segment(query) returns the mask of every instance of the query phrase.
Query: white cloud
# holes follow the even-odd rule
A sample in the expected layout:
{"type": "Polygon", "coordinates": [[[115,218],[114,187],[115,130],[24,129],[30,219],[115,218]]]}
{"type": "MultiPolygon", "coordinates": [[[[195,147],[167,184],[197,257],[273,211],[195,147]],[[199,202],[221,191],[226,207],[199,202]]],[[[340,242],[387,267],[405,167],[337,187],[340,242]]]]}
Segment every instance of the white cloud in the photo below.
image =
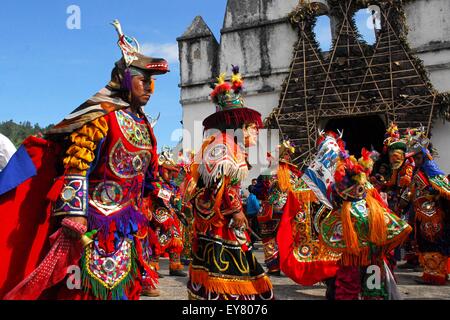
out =
{"type": "Polygon", "coordinates": [[[170,63],[179,63],[179,57],[178,44],[176,43],[167,43],[163,44],[153,43],[145,43],[141,45],[141,51],[143,54],[159,58],[164,58],[170,63]]]}

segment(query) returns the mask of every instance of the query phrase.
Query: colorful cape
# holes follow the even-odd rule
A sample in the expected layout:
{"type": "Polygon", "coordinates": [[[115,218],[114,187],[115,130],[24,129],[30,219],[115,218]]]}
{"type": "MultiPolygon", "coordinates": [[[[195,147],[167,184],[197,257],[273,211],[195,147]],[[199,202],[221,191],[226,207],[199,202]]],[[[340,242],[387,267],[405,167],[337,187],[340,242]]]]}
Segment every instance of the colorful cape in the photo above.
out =
{"type": "MultiPolygon", "coordinates": [[[[56,169],[61,151],[59,145],[36,137],[29,137],[24,141],[22,149],[25,153],[21,156],[30,158],[20,163],[28,163],[26,173],[33,175],[33,169],[36,175],[32,178],[23,175],[22,179],[27,178],[24,182],[17,180],[20,184],[15,188],[5,193],[0,196],[0,255],[2,259],[0,266],[0,299],[10,290],[33,271],[49,248],[48,237],[51,231],[49,202],[45,198],[57,175],[56,169]]],[[[16,161],[13,157],[7,166],[11,168],[15,165],[16,161]]]]}

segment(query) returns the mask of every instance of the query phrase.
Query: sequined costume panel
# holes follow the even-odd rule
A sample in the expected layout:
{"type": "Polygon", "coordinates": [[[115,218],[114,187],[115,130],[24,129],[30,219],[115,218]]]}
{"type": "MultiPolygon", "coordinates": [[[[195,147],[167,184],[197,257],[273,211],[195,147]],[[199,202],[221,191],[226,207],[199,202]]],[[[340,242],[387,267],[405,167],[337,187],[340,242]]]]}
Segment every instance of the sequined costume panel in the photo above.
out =
{"type": "Polygon", "coordinates": [[[151,271],[144,261],[145,252],[142,248],[142,243],[135,237],[140,235],[139,231],[146,222],[143,206],[143,194],[145,175],[151,163],[153,154],[151,135],[149,126],[145,119],[138,119],[122,109],[108,114],[105,118],[108,124],[108,134],[99,144],[95,154],[95,160],[88,170],[87,177],[89,182],[87,190],[88,198],[88,211],[89,229],[98,231],[93,237],[93,242],[86,247],[81,263],[84,288],[96,297],[102,299],[123,299],[136,280],[142,281],[142,274],[147,275],[146,279],[153,284],[155,280],[154,276],[150,275],[151,271]]]}
{"type": "Polygon", "coordinates": [[[250,237],[247,231],[232,227],[232,220],[233,214],[242,212],[242,202],[240,196],[240,184],[248,170],[243,153],[232,137],[220,134],[211,139],[209,144],[205,146],[202,158],[203,162],[199,169],[200,176],[191,202],[194,215],[194,240],[192,246],[192,261],[189,272],[188,291],[191,299],[255,299],[260,298],[269,299],[273,298],[272,287],[270,280],[252,252],[250,237]]]}

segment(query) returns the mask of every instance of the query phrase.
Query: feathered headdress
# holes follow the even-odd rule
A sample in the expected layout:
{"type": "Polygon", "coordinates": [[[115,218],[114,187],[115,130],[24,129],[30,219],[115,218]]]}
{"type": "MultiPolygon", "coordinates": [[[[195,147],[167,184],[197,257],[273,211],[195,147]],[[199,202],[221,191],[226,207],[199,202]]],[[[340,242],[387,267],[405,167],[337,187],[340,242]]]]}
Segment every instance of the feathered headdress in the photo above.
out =
{"type": "Polygon", "coordinates": [[[407,150],[407,157],[411,157],[420,152],[424,152],[425,155],[432,161],[432,157],[428,149],[430,142],[429,138],[427,136],[426,132],[425,127],[422,126],[417,128],[409,128],[406,130],[407,150]]]}
{"type": "Polygon", "coordinates": [[[229,82],[226,81],[226,74],[222,73],[217,79],[217,82],[211,84],[212,91],[210,95],[211,99],[216,106],[216,112],[205,119],[203,122],[205,129],[217,128],[221,128],[224,126],[229,126],[237,128],[246,123],[255,123],[259,128],[263,127],[260,113],[252,109],[245,107],[242,95],[243,87],[244,82],[239,72],[239,66],[232,66],[232,75],[229,82]]]}
{"type": "Polygon", "coordinates": [[[281,162],[283,162],[291,164],[291,158],[295,153],[295,145],[289,140],[283,140],[281,144],[278,146],[279,150],[279,158],[281,162]]]}
{"type": "Polygon", "coordinates": [[[367,177],[369,177],[372,172],[374,163],[378,160],[379,156],[378,152],[374,151],[368,151],[367,149],[363,148],[361,152],[361,158],[358,159],[358,163],[363,167],[367,177]]]}
{"type": "MultiPolygon", "coordinates": [[[[355,157],[341,154],[337,164],[336,172],[334,176],[335,180],[335,184],[334,188],[337,194],[345,201],[351,201],[363,199],[365,196],[365,190],[364,186],[367,181],[366,169],[362,164],[357,161],[355,157]]],[[[361,162],[366,163],[371,162],[366,158],[361,162]]]]}
{"type": "Polygon", "coordinates": [[[388,128],[385,135],[384,146],[384,150],[383,148],[384,153],[386,153],[392,150],[401,150],[406,151],[407,147],[407,145],[406,140],[401,137],[398,127],[396,123],[392,122],[388,128]]]}

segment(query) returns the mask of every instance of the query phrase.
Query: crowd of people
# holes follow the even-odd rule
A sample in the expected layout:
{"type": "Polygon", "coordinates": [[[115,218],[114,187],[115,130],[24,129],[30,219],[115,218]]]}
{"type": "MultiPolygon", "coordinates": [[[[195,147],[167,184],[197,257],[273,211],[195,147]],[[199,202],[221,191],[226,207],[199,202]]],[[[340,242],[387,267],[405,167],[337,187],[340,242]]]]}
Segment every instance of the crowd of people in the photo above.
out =
{"type": "Polygon", "coordinates": [[[124,35],[119,22],[114,21],[123,57],[115,65],[109,83],[41,137],[29,137],[0,174],[0,251],[4,260],[0,267],[0,297],[4,299],[95,299],[132,300],[144,295],[159,296],[160,257],[169,257],[169,276],[188,277],[187,294],[190,299],[209,300],[275,299],[271,277],[285,275],[301,285],[310,285],[321,282],[327,285],[326,299],[399,299],[395,273],[397,267],[424,271],[419,283],[445,285],[448,279],[450,242],[450,183],[433,159],[425,128],[410,128],[401,134],[394,123],[387,130],[383,154],[363,149],[359,158],[347,152],[341,132],[320,132],[317,141],[317,152],[308,166],[301,170],[292,160],[297,148],[288,140],[281,141],[276,156],[269,154],[271,166],[247,187],[248,197],[243,198],[244,182],[250,171],[246,149],[257,144],[258,134],[263,125],[260,113],[245,106],[243,95],[243,80],[236,65],[229,80],[224,73],[218,77],[210,95],[217,111],[203,120],[204,139],[200,150],[180,155],[176,161],[169,147],[157,152],[157,140],[153,132],[154,122],[148,119],[143,109],[154,92],[154,76],[168,73],[167,60],[142,55],[131,37],[124,35]],[[260,240],[264,250],[264,267],[254,256],[255,244],[260,240]],[[378,268],[381,285],[376,287],[367,284],[373,268],[378,268]],[[70,272],[74,266],[80,270],[78,282],[70,272]]]}

